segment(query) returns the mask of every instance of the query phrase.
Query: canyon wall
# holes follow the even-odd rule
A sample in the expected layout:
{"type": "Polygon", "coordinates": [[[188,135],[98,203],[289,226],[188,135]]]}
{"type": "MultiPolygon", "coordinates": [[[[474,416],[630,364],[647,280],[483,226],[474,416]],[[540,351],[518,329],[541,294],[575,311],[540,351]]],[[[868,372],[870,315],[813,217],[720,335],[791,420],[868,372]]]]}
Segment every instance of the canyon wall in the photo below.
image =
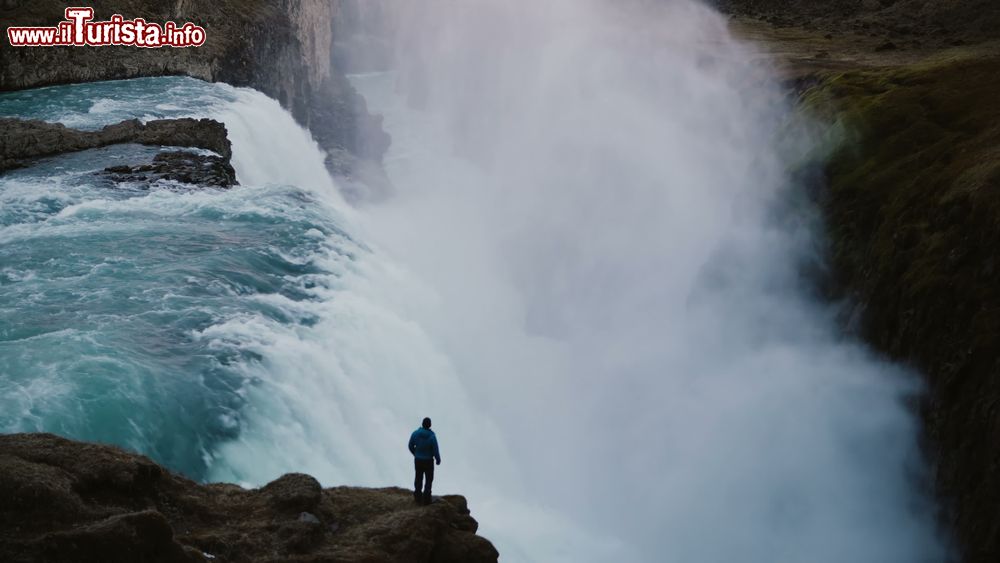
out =
{"type": "Polygon", "coordinates": [[[741,22],[748,20],[753,37],[782,59],[792,83],[803,87],[802,108],[824,123],[829,146],[817,156],[822,174],[816,192],[826,219],[832,298],[846,302],[845,324],[887,357],[920,370],[926,386],[918,404],[924,427],[923,441],[932,469],[932,481],[940,502],[942,526],[955,538],[962,562],[981,563],[1000,561],[1000,405],[1000,204],[1000,97],[1000,4],[989,0],[720,0],[719,4],[741,22]]]}

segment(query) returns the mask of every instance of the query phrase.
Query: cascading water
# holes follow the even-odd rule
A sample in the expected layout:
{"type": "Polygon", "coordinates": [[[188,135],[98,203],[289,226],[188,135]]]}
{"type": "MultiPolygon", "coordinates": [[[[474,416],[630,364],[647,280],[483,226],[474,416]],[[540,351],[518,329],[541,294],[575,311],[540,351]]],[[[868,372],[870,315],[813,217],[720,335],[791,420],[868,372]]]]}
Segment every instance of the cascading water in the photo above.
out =
{"type": "Polygon", "coordinates": [[[216,443],[238,436],[247,381],[243,366],[260,360],[249,350],[198,336],[202,330],[234,318],[261,318],[280,324],[302,325],[312,318],[293,305],[312,299],[313,278],[327,275],[313,264],[313,256],[339,237],[347,250],[351,240],[337,228],[337,216],[320,202],[337,198],[316,147],[276,104],[260,94],[183,79],[154,79],[52,88],[6,95],[0,101],[0,112],[92,129],[131,117],[174,117],[205,113],[228,120],[244,185],[239,190],[145,189],[116,186],[93,173],[124,159],[151,158],[156,149],[123,145],[59,157],[3,176],[0,197],[3,296],[3,342],[0,351],[3,430],[41,430],[131,446],[198,478],[209,476],[216,443]],[[271,184],[279,157],[293,158],[284,175],[305,188],[271,184]],[[268,129],[282,132],[280,146],[251,146],[268,129]]]}
{"type": "Polygon", "coordinates": [[[527,492],[592,533],[598,531],[635,549],[634,559],[650,561],[939,561],[944,557],[922,487],[915,423],[902,400],[916,391],[915,376],[879,360],[838,332],[833,309],[817,302],[801,271],[817,262],[815,211],[796,198],[788,170],[811,149],[805,127],[797,126],[765,56],[730,38],[724,18],[702,5],[690,1],[512,0],[387,2],[398,49],[394,72],[353,78],[373,109],[383,114],[394,142],[385,162],[398,196],[363,209],[369,240],[395,255],[446,298],[411,309],[455,363],[473,398],[503,429],[527,492]]]}
{"type": "Polygon", "coordinates": [[[400,55],[396,71],[353,77],[395,139],[385,162],[397,195],[350,209],[326,173],[320,149],[277,103],[256,92],[176,77],[50,88],[0,96],[0,113],[94,128],[126,118],[208,116],[227,123],[241,186],[230,190],[116,186],[92,173],[125,158],[152,157],[157,148],[120,146],[58,157],[0,177],[0,430],[43,431],[130,446],[196,478],[261,484],[289,470],[313,473],[326,485],[405,485],[411,477],[405,438],[424,415],[433,416],[443,449],[437,490],[463,492],[505,561],[932,562],[944,558],[919,481],[914,420],[901,401],[915,390],[908,375],[837,335],[830,309],[813,301],[797,274],[813,243],[809,211],[780,205],[788,194],[787,157],[774,138],[786,108],[759,57],[728,37],[720,16],[689,2],[607,4],[588,0],[398,3],[400,55]]]}
{"type": "MultiPolygon", "coordinates": [[[[0,177],[0,314],[0,427],[4,431],[44,431],[131,447],[195,478],[260,485],[290,470],[310,472],[328,484],[379,485],[406,483],[410,478],[405,442],[413,419],[432,409],[439,421],[475,421],[478,417],[449,361],[418,324],[398,312],[400,299],[431,293],[399,267],[383,260],[358,237],[355,213],[345,205],[325,169],[321,150],[277,103],[256,92],[182,78],[161,78],[48,88],[0,96],[0,113],[93,129],[128,118],[213,117],[226,122],[241,186],[228,191],[167,184],[154,189],[114,184],[95,173],[123,160],[151,159],[158,149],[127,144],[57,157],[0,177]]],[[[493,453],[488,464],[492,490],[515,491],[516,484],[499,435],[484,421],[446,433],[455,452],[482,446],[493,453]]],[[[448,467],[470,480],[477,472],[457,454],[448,467]]]]}

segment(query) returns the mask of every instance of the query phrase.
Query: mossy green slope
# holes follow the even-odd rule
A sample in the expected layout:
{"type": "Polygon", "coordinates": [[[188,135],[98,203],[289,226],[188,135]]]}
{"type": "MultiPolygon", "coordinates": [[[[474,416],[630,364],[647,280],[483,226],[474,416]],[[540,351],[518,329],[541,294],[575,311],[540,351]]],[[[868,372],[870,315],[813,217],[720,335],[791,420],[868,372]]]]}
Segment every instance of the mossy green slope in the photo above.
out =
{"type": "Polygon", "coordinates": [[[1000,56],[957,51],[911,67],[830,74],[805,95],[805,105],[836,125],[838,141],[825,166],[828,190],[824,201],[838,285],[862,307],[862,330],[869,341],[893,357],[916,364],[928,377],[928,392],[923,405],[929,449],[935,462],[935,481],[946,504],[945,516],[965,550],[965,562],[1000,562],[1000,322],[1000,56]]]}

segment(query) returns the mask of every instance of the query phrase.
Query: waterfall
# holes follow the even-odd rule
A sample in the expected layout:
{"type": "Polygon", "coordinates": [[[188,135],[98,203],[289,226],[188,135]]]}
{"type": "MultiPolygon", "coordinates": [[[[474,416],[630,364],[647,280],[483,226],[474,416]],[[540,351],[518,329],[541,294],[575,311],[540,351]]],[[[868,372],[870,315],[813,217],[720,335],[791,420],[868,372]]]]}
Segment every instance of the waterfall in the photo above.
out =
{"type": "Polygon", "coordinates": [[[103,184],[95,172],[122,159],[151,158],[157,148],[122,146],[58,157],[0,178],[0,422],[3,431],[47,431],[130,446],[196,478],[260,485],[290,470],[313,474],[325,485],[408,486],[413,471],[405,440],[424,416],[433,417],[443,456],[434,490],[466,494],[485,536],[495,541],[505,561],[602,561],[908,563],[945,559],[924,492],[916,422],[905,401],[920,392],[915,375],[877,357],[838,330],[835,307],[817,300],[802,267],[818,260],[822,229],[789,172],[810,146],[763,54],[731,37],[721,16],[692,1],[602,3],[596,0],[431,0],[395,4],[399,53],[394,71],[352,77],[395,140],[384,162],[396,195],[350,207],[324,169],[321,149],[287,112],[262,93],[176,77],[68,86],[0,95],[0,112],[94,128],[126,118],[213,117],[228,125],[240,186],[229,191],[168,185],[149,190],[103,184]]]}

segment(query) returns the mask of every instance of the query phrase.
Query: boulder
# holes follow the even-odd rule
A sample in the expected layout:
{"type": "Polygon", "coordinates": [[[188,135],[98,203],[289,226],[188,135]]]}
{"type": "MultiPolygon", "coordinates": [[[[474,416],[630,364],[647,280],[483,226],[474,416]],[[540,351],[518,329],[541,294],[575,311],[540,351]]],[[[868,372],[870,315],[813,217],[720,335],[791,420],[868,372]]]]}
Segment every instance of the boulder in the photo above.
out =
{"type": "Polygon", "coordinates": [[[316,479],[308,475],[296,473],[284,475],[268,484],[262,490],[267,497],[268,503],[279,510],[294,512],[307,512],[315,508],[320,502],[322,495],[322,487],[316,479]]]}

